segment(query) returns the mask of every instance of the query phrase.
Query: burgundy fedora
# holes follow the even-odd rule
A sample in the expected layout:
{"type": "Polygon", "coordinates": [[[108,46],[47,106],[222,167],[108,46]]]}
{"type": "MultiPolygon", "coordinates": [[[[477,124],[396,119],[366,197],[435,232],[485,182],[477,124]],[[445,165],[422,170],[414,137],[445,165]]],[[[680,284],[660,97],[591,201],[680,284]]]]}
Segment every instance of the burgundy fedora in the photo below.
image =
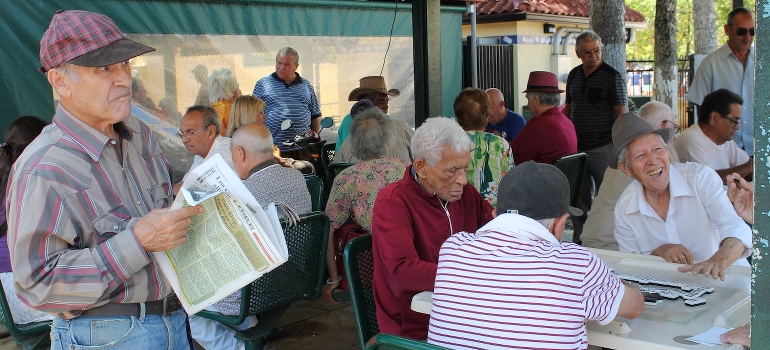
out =
{"type": "Polygon", "coordinates": [[[550,72],[544,71],[534,71],[530,73],[529,78],[527,84],[527,88],[524,92],[534,92],[557,93],[561,93],[565,91],[558,88],[558,79],[556,75],[550,72]]]}

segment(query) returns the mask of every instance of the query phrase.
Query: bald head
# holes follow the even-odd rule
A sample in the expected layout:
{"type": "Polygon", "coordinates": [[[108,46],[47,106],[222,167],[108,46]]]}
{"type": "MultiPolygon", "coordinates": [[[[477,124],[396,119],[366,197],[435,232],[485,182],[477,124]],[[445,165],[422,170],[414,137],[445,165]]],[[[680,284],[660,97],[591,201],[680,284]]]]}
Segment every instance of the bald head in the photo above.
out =
{"type": "Polygon", "coordinates": [[[271,133],[264,125],[255,123],[242,126],[233,133],[231,141],[231,151],[233,159],[233,164],[237,173],[242,179],[246,179],[250,170],[255,166],[270,159],[273,159],[273,139],[271,133]]]}
{"type": "MultiPolygon", "coordinates": [[[[664,103],[657,101],[650,101],[642,106],[638,111],[638,115],[654,127],[657,128],[675,128],[676,123],[673,111],[669,106],[664,103]]],[[[671,142],[673,142],[672,138],[671,142]]]]}
{"type": "Polygon", "coordinates": [[[487,120],[489,124],[495,125],[501,122],[507,115],[507,108],[505,107],[505,103],[504,96],[500,90],[496,88],[490,88],[485,91],[489,97],[491,104],[490,116],[487,120]]]}

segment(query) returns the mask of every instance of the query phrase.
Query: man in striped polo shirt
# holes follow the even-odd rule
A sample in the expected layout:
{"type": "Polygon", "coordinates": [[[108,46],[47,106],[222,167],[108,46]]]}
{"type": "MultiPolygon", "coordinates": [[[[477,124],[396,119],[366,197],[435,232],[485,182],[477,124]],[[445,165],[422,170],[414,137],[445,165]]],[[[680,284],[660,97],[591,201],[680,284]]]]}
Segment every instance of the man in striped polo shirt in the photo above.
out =
{"type": "Polygon", "coordinates": [[[588,345],[585,324],[586,320],[593,320],[606,325],[617,316],[635,318],[642,313],[644,306],[643,298],[638,288],[623,284],[596,255],[573,243],[560,243],[568,214],[581,215],[580,209],[569,207],[569,187],[566,176],[552,165],[530,161],[516,166],[500,180],[497,212],[501,214],[474,233],[462,232],[452,236],[441,246],[435,283],[428,338],[429,343],[455,349],[525,348],[530,349],[586,349],[588,345]]]}
{"type": "Polygon", "coordinates": [[[56,12],[40,43],[41,70],[60,97],[52,123],[28,146],[13,166],[7,200],[8,233],[16,292],[29,307],[56,315],[51,330],[51,349],[98,348],[121,349],[191,349],[187,328],[187,316],[172,293],[171,285],[159,270],[150,252],[159,252],[179,247],[185,240],[191,217],[204,211],[198,206],[168,211],[173,198],[167,160],[149,127],[131,114],[131,70],[129,59],[155,50],[125,37],[110,18],[93,12],[70,10],[56,12]]]}
{"type": "Polygon", "coordinates": [[[273,136],[274,144],[279,147],[282,157],[303,160],[310,160],[310,154],[308,150],[299,146],[285,146],[281,143],[287,140],[291,140],[299,133],[304,133],[311,129],[316,132],[320,131],[321,114],[319,101],[311,84],[296,72],[299,64],[299,53],[291,47],[284,47],[276,54],[276,71],[270,75],[260,79],[254,87],[253,94],[263,100],[266,105],[264,112],[266,116],[265,124],[273,136]],[[291,119],[293,127],[286,130],[280,130],[281,122],[287,119],[291,119]]]}
{"type": "MultiPolygon", "coordinates": [[[[627,103],[626,84],[622,75],[602,60],[602,39],[594,32],[589,30],[581,33],[576,39],[575,51],[583,64],[576,67],[569,73],[566,85],[566,100],[563,112],[574,123],[578,144],[578,152],[586,152],[588,162],[581,189],[578,207],[586,213],[591,209],[592,197],[599,190],[612,153],[611,129],[616,118],[627,112],[627,103]]],[[[580,237],[587,215],[573,218],[574,229],[573,242],[580,244],[580,237]]]]}

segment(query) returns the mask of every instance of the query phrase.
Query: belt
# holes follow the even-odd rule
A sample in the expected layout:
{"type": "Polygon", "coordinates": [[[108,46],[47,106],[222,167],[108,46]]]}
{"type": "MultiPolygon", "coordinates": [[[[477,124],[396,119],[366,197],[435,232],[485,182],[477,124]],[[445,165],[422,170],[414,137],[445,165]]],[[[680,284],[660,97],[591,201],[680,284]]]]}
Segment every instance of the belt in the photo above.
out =
{"type": "Polygon", "coordinates": [[[183,308],[176,295],[172,294],[161,300],[139,303],[108,303],[104,305],[83,311],[82,315],[95,316],[140,316],[141,310],[141,304],[145,304],[145,315],[160,315],[167,316],[183,308]]]}

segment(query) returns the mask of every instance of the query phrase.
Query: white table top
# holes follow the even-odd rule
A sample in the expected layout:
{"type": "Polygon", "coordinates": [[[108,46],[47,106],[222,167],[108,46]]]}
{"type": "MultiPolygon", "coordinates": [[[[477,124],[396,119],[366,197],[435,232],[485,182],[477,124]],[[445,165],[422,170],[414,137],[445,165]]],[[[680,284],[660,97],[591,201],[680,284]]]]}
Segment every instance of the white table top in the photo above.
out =
{"type": "MultiPolygon", "coordinates": [[[[661,279],[682,281],[715,288],[714,293],[704,295],[707,304],[699,306],[686,306],[681,299],[673,300],[664,300],[655,306],[646,305],[642,315],[632,320],[619,317],[607,325],[602,326],[593,321],[587,322],[588,344],[618,349],[696,349],[744,349],[739,345],[724,345],[712,347],[689,342],[683,339],[705,332],[713,326],[732,328],[746,324],[750,318],[750,284],[751,268],[735,266],[728,268],[725,282],[700,275],[695,276],[677,271],[678,264],[667,263],[660,257],[595,249],[590,249],[617,273],[623,274],[654,277],[661,279]]],[[[411,307],[414,311],[429,314],[432,307],[432,291],[418,293],[412,300],[411,307]]]]}

